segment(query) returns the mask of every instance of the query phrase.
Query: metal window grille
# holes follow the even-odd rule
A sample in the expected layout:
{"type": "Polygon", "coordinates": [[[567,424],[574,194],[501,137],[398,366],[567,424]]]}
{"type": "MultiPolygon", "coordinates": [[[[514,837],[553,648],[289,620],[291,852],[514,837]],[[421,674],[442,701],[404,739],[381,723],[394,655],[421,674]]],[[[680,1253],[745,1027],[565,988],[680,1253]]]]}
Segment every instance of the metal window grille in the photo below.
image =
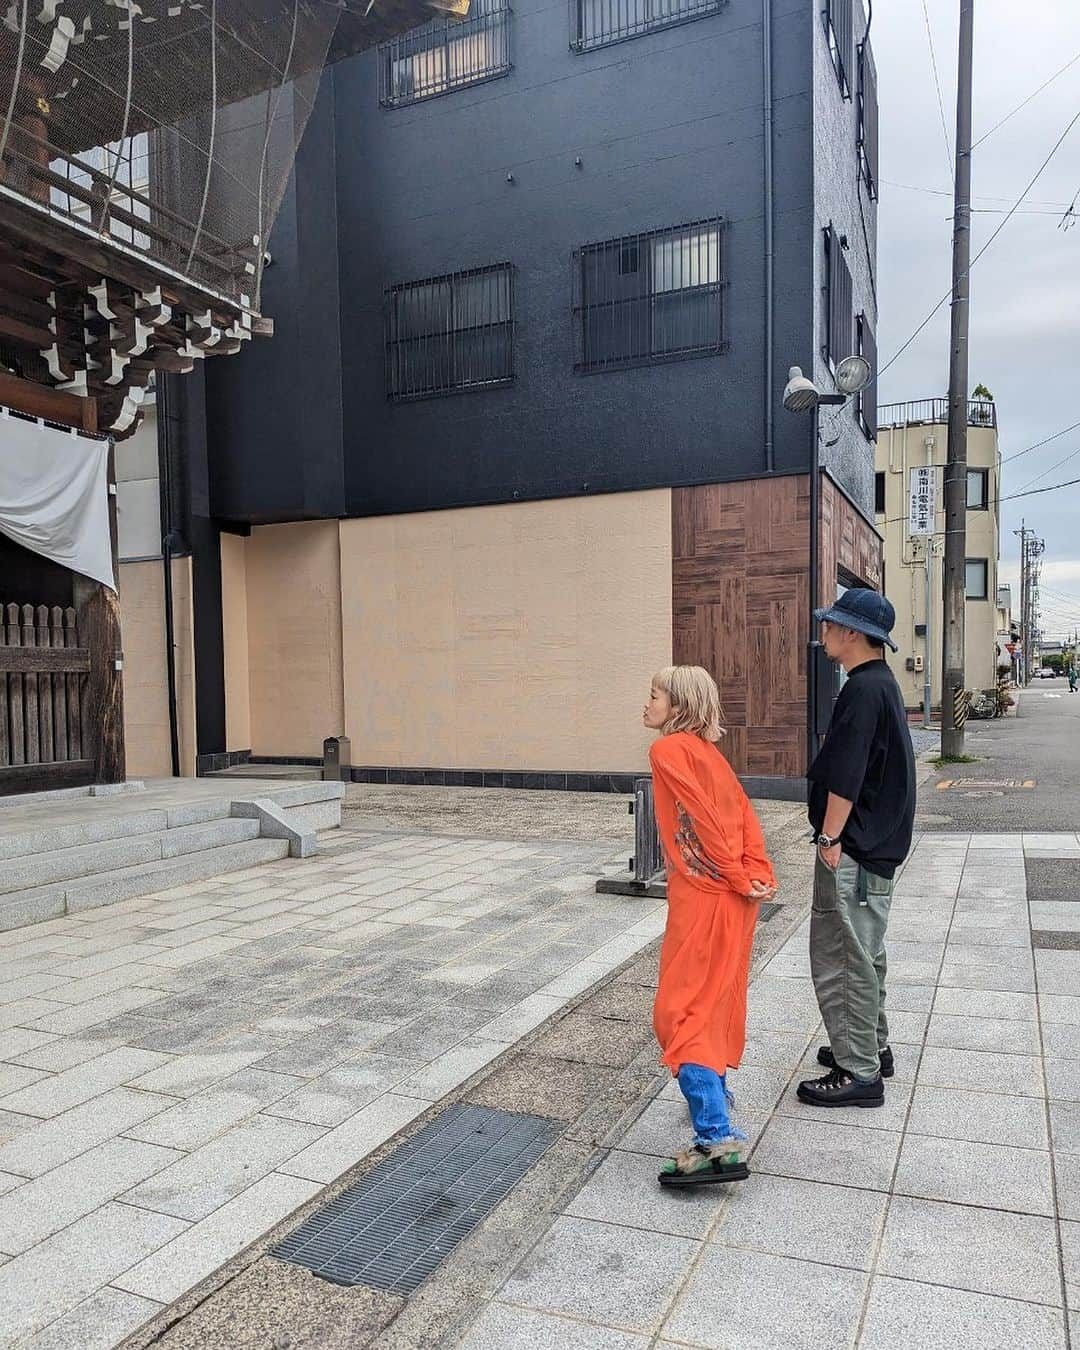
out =
{"type": "Polygon", "coordinates": [[[860,171],[871,199],[877,201],[879,177],[879,148],[878,107],[875,66],[868,42],[864,41],[859,48],[858,126],[857,139],[860,171]]]}
{"type": "Polygon", "coordinates": [[[399,401],[506,384],[513,378],[513,336],[512,265],[507,263],[389,287],[386,293],[386,365],[388,398],[399,401]]]}
{"type": "Polygon", "coordinates": [[[851,82],[853,43],[853,0],[827,0],[822,15],[830,52],[844,99],[851,97],[851,82]]]}
{"type": "Polygon", "coordinates": [[[571,49],[580,52],[622,41],[650,32],[684,23],[719,12],[727,0],[569,0],[571,49]]]}
{"type": "Polygon", "coordinates": [[[714,354],[724,350],[723,323],[722,218],[714,218],[675,227],[625,236],[585,246],[574,253],[576,354],[575,371],[594,372],[635,365],[714,354]]]}
{"type": "Polygon", "coordinates": [[[835,228],[831,225],[824,230],[825,246],[826,339],[823,352],[833,366],[852,352],[853,307],[852,280],[841,239],[835,228]]]}
{"type": "Polygon", "coordinates": [[[857,407],[859,420],[867,438],[872,441],[876,440],[878,427],[877,400],[877,352],[875,335],[867,315],[863,311],[856,320],[857,352],[866,358],[870,365],[872,376],[870,384],[858,395],[857,407]]]}
{"type": "Polygon", "coordinates": [[[473,0],[468,17],[463,20],[440,18],[418,29],[401,34],[379,48],[379,102],[385,107],[403,106],[508,74],[512,68],[510,42],[511,9],[505,0],[473,0]]]}

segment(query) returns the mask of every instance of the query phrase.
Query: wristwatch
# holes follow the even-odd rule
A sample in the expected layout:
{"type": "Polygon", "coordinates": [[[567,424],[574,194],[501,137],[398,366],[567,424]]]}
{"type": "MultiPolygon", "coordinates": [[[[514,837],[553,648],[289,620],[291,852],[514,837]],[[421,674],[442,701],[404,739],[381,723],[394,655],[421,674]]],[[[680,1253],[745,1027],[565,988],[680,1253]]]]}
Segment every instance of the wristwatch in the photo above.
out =
{"type": "Polygon", "coordinates": [[[818,847],[829,849],[834,847],[841,842],[840,836],[831,837],[824,833],[820,833],[816,838],[815,842],[818,847]]]}

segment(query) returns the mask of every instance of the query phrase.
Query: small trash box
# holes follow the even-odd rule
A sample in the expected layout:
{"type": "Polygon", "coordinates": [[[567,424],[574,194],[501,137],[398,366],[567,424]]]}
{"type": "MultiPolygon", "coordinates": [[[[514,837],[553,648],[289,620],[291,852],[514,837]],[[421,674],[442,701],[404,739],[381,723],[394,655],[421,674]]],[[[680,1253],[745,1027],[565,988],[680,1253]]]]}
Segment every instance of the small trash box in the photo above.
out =
{"type": "Polygon", "coordinates": [[[322,776],[323,781],[349,781],[351,765],[351,739],[343,735],[326,738],[323,743],[322,776]]]}

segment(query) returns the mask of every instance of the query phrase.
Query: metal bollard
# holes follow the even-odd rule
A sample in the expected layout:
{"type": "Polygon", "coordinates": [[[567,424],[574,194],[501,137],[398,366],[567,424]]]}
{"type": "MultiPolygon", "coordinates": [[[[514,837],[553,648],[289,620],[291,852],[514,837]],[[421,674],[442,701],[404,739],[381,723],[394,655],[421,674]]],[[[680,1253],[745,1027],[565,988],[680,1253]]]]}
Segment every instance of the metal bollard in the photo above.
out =
{"type": "Polygon", "coordinates": [[[635,818],[635,855],[630,861],[630,870],[633,880],[647,885],[660,872],[664,870],[663,854],[656,822],[652,778],[647,776],[634,780],[634,801],[631,808],[635,818]]]}
{"type": "Polygon", "coordinates": [[[349,738],[345,735],[326,738],[323,743],[322,778],[325,781],[348,781],[351,776],[351,743],[349,738]]]}

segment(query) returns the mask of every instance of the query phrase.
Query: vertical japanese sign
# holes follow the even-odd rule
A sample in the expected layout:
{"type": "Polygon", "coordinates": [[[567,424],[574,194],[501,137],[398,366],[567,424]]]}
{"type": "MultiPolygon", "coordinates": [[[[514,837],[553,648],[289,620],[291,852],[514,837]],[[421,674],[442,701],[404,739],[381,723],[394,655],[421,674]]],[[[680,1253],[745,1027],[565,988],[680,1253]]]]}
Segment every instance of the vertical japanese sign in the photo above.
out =
{"type": "Polygon", "coordinates": [[[923,466],[910,469],[909,534],[926,536],[934,534],[936,502],[936,482],[934,466],[923,466]]]}

